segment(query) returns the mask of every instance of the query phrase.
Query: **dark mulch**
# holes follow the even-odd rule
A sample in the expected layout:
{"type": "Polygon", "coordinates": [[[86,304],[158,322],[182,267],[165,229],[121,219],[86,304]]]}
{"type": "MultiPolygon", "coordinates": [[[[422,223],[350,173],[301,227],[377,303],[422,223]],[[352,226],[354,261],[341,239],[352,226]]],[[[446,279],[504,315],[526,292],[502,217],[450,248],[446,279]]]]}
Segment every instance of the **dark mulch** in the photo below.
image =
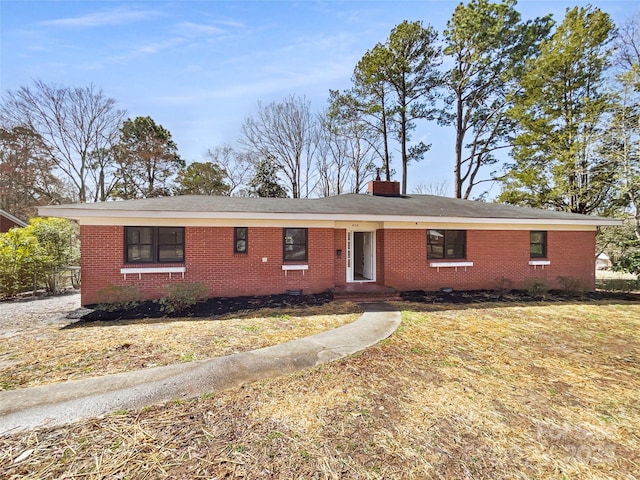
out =
{"type": "Polygon", "coordinates": [[[211,298],[206,301],[199,302],[183,311],[168,314],[164,312],[160,303],[156,301],[149,301],[139,302],[132,308],[124,310],[107,311],[99,309],[96,304],[87,307],[95,309],[79,319],[86,322],[110,320],[171,317],[215,317],[237,312],[251,311],[266,308],[282,308],[319,306],[329,302],[333,299],[329,293],[310,295],[297,295],[285,294],[261,296],[223,297],[211,298]]]}
{"type": "MultiPolygon", "coordinates": [[[[139,302],[135,307],[125,310],[106,311],[99,309],[97,305],[88,307],[96,309],[80,318],[80,322],[107,321],[112,320],[168,317],[217,317],[239,312],[244,312],[267,308],[316,307],[332,301],[331,293],[313,295],[296,295],[286,294],[263,296],[219,297],[200,302],[183,311],[168,314],[162,310],[161,304],[156,301],[139,302]]],[[[409,302],[449,304],[468,304],[494,302],[527,302],[550,301],[557,302],[576,301],[640,301],[640,294],[599,291],[580,294],[570,294],[564,291],[552,290],[541,296],[532,296],[526,291],[516,290],[506,291],[484,290],[458,291],[444,291],[428,292],[419,290],[401,292],[402,300],[409,302]]]]}
{"type": "Polygon", "coordinates": [[[640,301],[640,294],[632,293],[601,291],[578,293],[572,293],[560,290],[551,290],[542,295],[532,295],[523,290],[513,290],[505,291],[489,290],[443,291],[429,292],[418,290],[401,292],[401,298],[405,301],[424,303],[463,304],[494,302],[533,302],[546,301],[553,302],[582,301],[604,301],[608,300],[625,301],[640,301]]]}

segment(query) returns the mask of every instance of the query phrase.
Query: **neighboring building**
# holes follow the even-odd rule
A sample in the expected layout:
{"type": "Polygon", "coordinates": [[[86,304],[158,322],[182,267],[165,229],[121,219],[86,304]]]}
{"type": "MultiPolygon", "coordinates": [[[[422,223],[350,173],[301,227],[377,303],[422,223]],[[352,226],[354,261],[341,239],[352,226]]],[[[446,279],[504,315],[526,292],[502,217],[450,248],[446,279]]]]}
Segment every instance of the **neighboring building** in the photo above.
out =
{"type": "Polygon", "coordinates": [[[606,270],[611,269],[612,265],[612,263],[609,256],[605,253],[600,253],[597,257],[595,267],[596,265],[596,270],[606,270]]]}
{"type": "Polygon", "coordinates": [[[0,209],[0,233],[4,233],[12,228],[17,227],[24,227],[28,225],[21,220],[5,211],[0,209]]]}
{"type": "Polygon", "coordinates": [[[301,289],[305,293],[319,293],[331,288],[344,288],[352,284],[379,284],[399,290],[436,290],[447,287],[459,290],[495,288],[502,279],[508,279],[517,287],[530,278],[545,278],[551,286],[558,286],[557,276],[580,278],[590,289],[595,287],[595,234],[598,225],[620,225],[620,220],[425,195],[399,195],[397,182],[374,181],[369,184],[370,195],[350,194],[314,199],[249,198],[213,196],[183,196],[85,204],[39,207],[40,215],[71,218],[79,221],[81,237],[82,305],[95,304],[99,290],[114,285],[137,285],[144,293],[145,298],[159,298],[164,285],[179,282],[203,282],[210,288],[210,296],[266,295],[301,289]]]}

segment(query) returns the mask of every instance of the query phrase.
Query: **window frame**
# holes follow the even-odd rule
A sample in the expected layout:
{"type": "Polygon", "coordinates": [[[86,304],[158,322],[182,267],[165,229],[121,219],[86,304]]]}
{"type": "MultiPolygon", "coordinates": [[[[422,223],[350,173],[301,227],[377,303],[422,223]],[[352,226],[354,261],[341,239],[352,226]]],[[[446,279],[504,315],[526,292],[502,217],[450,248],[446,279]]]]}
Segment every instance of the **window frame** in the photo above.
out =
{"type": "Polygon", "coordinates": [[[248,227],[234,227],[234,254],[244,255],[248,254],[248,227]],[[245,243],[244,250],[238,249],[238,241],[244,241],[245,243]],[[239,233],[244,230],[244,235],[240,237],[239,233]]]}
{"type": "MultiPolygon", "coordinates": [[[[308,244],[309,246],[308,228],[292,227],[284,227],[282,230],[282,242],[283,262],[308,262],[308,244]],[[287,258],[287,245],[304,245],[304,258],[287,258]],[[290,230],[299,230],[304,231],[304,243],[286,243],[287,233],[290,230]]],[[[295,238],[292,234],[291,236],[295,238]]]]}
{"type": "Polygon", "coordinates": [[[427,241],[427,260],[463,260],[467,258],[467,230],[441,229],[426,229],[427,241]],[[430,231],[438,232],[442,237],[442,243],[432,243],[430,231]],[[462,233],[462,240],[461,245],[457,242],[448,241],[448,237],[451,237],[453,232],[457,234],[462,233]],[[454,255],[448,255],[448,246],[450,246],[453,245],[455,252],[461,248],[462,252],[461,256],[453,254],[454,255]],[[434,246],[442,246],[442,256],[438,255],[434,256],[434,246]]]}
{"type": "Polygon", "coordinates": [[[530,250],[530,259],[546,259],[547,257],[548,238],[547,231],[536,230],[532,230],[530,233],[530,240],[529,244],[530,250]],[[542,250],[541,254],[534,253],[532,246],[534,245],[540,245],[542,250]],[[542,241],[538,242],[534,242],[532,236],[535,234],[542,234],[542,241]]]}
{"type": "Polygon", "coordinates": [[[184,263],[185,259],[185,227],[176,227],[138,226],[125,226],[124,233],[124,264],[165,264],[184,263]],[[148,260],[138,260],[130,259],[129,253],[129,247],[135,245],[148,245],[151,249],[151,258],[148,260]],[[129,243],[129,231],[140,231],[148,228],[150,232],[151,242],[142,244],[138,243],[129,243]],[[171,243],[160,243],[160,234],[162,229],[167,229],[181,231],[181,242],[171,243]],[[169,245],[175,248],[181,245],[182,249],[182,254],[181,258],[177,257],[167,260],[160,260],[160,250],[162,246],[167,246],[169,245]]]}

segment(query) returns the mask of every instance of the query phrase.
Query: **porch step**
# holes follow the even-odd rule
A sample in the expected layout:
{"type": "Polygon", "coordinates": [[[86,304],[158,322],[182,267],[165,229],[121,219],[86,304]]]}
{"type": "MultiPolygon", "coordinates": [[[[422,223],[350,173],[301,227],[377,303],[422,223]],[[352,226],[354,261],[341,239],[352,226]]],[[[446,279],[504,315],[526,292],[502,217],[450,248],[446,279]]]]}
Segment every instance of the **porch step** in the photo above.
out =
{"type": "Polygon", "coordinates": [[[399,292],[394,288],[376,284],[364,284],[350,284],[329,289],[334,301],[343,302],[358,302],[362,303],[369,302],[402,301],[399,292]]]}

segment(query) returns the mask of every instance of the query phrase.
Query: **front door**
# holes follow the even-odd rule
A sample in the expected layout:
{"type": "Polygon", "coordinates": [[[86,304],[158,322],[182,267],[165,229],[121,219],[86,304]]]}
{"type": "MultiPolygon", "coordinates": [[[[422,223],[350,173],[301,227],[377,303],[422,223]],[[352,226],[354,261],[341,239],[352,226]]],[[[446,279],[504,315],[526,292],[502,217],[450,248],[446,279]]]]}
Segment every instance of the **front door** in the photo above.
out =
{"type": "Polygon", "coordinates": [[[351,231],[347,231],[347,282],[375,282],[375,249],[374,232],[351,231]]]}

